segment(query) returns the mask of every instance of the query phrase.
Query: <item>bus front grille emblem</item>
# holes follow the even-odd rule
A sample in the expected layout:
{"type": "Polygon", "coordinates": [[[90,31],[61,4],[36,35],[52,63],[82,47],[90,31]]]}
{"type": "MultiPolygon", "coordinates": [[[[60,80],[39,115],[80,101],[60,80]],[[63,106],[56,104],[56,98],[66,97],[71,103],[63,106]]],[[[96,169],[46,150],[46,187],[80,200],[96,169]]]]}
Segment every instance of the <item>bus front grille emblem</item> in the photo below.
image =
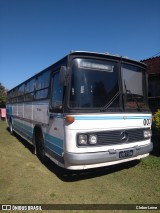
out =
{"type": "Polygon", "coordinates": [[[126,131],[122,131],[124,132],[121,132],[120,136],[121,138],[121,142],[126,143],[127,143],[129,138],[128,137],[128,133],[126,131]]]}

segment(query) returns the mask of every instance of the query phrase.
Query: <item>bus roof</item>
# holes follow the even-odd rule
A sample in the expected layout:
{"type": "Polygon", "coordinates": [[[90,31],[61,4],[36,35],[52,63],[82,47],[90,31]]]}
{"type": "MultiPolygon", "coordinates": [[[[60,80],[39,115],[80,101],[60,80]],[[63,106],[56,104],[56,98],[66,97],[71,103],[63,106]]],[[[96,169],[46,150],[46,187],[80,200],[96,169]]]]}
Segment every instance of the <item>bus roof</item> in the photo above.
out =
{"type": "Polygon", "coordinates": [[[67,55],[81,55],[100,57],[105,57],[119,60],[120,59],[125,62],[135,63],[140,64],[145,67],[146,67],[148,66],[144,63],[143,62],[132,59],[129,58],[125,56],[126,57],[121,56],[117,54],[113,55],[115,54],[111,54],[107,52],[103,53],[94,52],[84,51],[71,51],[70,54],[67,55]]]}
{"type": "Polygon", "coordinates": [[[112,55],[107,52],[105,53],[92,52],[86,51],[70,51],[70,53],[66,55],[62,58],[49,66],[37,73],[29,78],[25,80],[21,83],[17,85],[10,90],[7,92],[9,92],[17,87],[18,87],[24,83],[44,72],[48,69],[49,69],[57,64],[61,63],[62,61],[67,60],[68,57],[71,56],[86,56],[93,57],[110,59],[115,60],[121,60],[121,61],[126,63],[129,62],[127,63],[132,63],[136,65],[137,65],[141,66],[145,68],[148,66],[145,63],[138,61],[130,59],[126,57],[122,57],[122,56],[115,54],[117,55],[112,55]]]}

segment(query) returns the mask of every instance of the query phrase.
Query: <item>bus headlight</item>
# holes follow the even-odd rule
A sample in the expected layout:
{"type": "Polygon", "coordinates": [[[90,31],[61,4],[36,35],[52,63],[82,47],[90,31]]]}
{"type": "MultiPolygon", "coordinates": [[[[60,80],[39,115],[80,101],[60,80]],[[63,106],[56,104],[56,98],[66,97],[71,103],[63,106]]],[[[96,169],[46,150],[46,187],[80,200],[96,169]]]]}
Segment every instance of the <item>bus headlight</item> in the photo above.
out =
{"type": "Polygon", "coordinates": [[[81,134],[78,136],[78,144],[81,145],[86,145],[87,143],[87,135],[81,134]]]}
{"type": "Polygon", "coordinates": [[[148,138],[152,136],[152,133],[150,129],[145,130],[143,131],[144,137],[144,138],[148,138]]]}
{"type": "Polygon", "coordinates": [[[95,135],[89,135],[89,144],[97,144],[97,136],[95,135]]]}

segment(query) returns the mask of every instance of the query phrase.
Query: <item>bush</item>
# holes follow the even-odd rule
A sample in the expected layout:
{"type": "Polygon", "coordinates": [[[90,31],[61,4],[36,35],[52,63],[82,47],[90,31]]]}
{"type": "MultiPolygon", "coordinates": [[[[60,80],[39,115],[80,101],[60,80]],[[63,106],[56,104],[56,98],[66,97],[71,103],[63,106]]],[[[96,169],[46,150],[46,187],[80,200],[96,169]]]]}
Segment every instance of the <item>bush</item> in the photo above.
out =
{"type": "Polygon", "coordinates": [[[158,109],[156,113],[154,115],[154,119],[157,130],[160,132],[160,109],[158,109]]]}

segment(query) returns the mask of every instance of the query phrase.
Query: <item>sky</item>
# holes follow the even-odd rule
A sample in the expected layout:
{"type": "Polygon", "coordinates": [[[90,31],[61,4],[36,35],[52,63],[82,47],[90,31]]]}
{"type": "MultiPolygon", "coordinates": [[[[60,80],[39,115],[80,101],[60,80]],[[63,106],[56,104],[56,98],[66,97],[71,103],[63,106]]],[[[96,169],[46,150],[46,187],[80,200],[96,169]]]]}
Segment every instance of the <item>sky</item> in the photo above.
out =
{"type": "Polygon", "coordinates": [[[0,81],[8,90],[21,83],[65,56],[71,51],[88,51],[102,53],[108,52],[111,54],[117,54],[128,57],[135,60],[142,60],[151,57],[160,51],[160,0],[0,0],[0,81]]]}

